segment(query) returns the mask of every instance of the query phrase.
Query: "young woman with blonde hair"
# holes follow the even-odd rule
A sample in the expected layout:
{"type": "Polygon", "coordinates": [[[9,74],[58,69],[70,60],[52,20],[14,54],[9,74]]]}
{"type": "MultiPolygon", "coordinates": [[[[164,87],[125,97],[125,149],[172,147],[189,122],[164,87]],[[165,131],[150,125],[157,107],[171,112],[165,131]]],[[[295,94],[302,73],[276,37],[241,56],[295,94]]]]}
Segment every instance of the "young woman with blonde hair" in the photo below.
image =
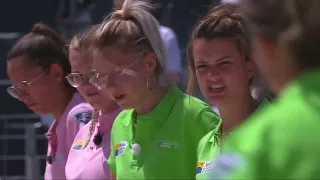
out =
{"type": "Polygon", "coordinates": [[[212,110],[210,106],[195,98],[182,93],[175,84],[171,83],[167,75],[166,63],[167,59],[167,53],[160,35],[158,22],[150,13],[150,6],[146,1],[138,0],[126,0],[121,9],[113,12],[106,18],[94,34],[92,47],[93,55],[93,66],[96,72],[95,76],[91,79],[93,84],[107,94],[118,103],[120,107],[124,109],[115,120],[112,130],[111,139],[111,152],[108,162],[113,174],[112,178],[121,179],[195,179],[195,170],[197,145],[202,136],[219,124],[220,120],[212,110]]]}

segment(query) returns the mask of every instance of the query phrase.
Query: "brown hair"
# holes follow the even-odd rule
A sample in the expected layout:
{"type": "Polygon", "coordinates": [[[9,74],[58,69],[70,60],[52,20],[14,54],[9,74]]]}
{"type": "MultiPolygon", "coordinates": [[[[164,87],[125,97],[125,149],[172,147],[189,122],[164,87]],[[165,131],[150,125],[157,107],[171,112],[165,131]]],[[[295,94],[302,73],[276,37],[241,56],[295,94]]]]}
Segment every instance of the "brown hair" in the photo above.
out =
{"type": "Polygon", "coordinates": [[[83,32],[80,33],[74,36],[71,41],[69,45],[69,49],[72,50],[77,50],[88,49],[90,47],[91,39],[96,30],[98,29],[99,25],[93,25],[83,32]]]}
{"type": "Polygon", "coordinates": [[[239,14],[237,6],[229,4],[224,4],[216,7],[211,10],[208,15],[200,19],[195,26],[190,39],[187,50],[188,68],[188,80],[187,93],[191,95],[193,94],[194,87],[196,83],[195,67],[194,63],[193,50],[193,44],[194,40],[199,39],[212,40],[218,38],[231,38],[235,40],[238,45],[240,50],[244,55],[246,61],[250,60],[250,42],[249,37],[246,31],[244,20],[240,14],[239,14]]]}
{"type": "Polygon", "coordinates": [[[158,21],[149,13],[152,8],[148,2],[144,0],[126,0],[122,5],[122,9],[116,10],[109,15],[103,22],[94,35],[93,39],[93,43],[94,47],[101,49],[108,46],[114,46],[123,50],[136,50],[141,51],[144,53],[149,52],[153,52],[157,58],[157,65],[155,74],[158,77],[166,73],[167,53],[160,35],[158,21]]]}
{"type": "MultiPolygon", "coordinates": [[[[20,39],[18,41],[10,50],[7,55],[7,62],[15,58],[22,56],[26,57],[27,63],[32,66],[39,66],[45,69],[49,69],[52,64],[59,64],[62,68],[64,72],[64,76],[71,72],[71,67],[68,58],[65,53],[64,48],[66,43],[62,37],[50,27],[42,23],[34,24],[32,31],[24,36],[20,39]]],[[[65,81],[65,86],[69,88],[73,91],[77,91],[73,87],[69,85],[66,79],[65,81]]]]}
{"type": "Polygon", "coordinates": [[[277,42],[285,51],[289,55],[291,60],[302,69],[306,69],[320,67],[320,54],[318,48],[320,40],[320,21],[318,18],[320,14],[320,1],[316,0],[243,0],[240,5],[243,13],[249,23],[252,34],[261,35],[277,42]]]}

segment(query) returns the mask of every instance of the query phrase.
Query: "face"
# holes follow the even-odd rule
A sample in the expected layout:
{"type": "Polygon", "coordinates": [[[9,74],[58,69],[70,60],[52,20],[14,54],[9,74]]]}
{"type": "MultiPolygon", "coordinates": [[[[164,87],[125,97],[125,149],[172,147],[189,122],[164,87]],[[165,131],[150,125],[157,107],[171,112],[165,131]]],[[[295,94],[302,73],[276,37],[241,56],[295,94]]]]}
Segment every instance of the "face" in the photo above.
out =
{"type": "Polygon", "coordinates": [[[72,81],[77,83],[78,84],[77,89],[84,98],[95,108],[100,110],[108,106],[108,104],[112,102],[112,100],[102,93],[96,88],[89,83],[89,79],[92,74],[92,58],[90,58],[88,54],[84,55],[84,54],[78,51],[72,50],[70,50],[69,55],[70,62],[72,70],[72,72],[68,77],[68,81],[72,80],[72,81]]]}
{"type": "Polygon", "coordinates": [[[24,102],[29,108],[39,115],[46,114],[51,114],[55,107],[57,107],[59,103],[55,95],[61,89],[57,88],[62,81],[62,75],[59,70],[57,72],[54,67],[52,67],[46,71],[42,68],[38,66],[29,66],[26,62],[24,57],[18,57],[7,62],[7,72],[10,79],[14,87],[14,91],[18,93],[19,97],[18,96],[19,100],[24,102]]]}
{"type": "Polygon", "coordinates": [[[235,41],[231,39],[219,39],[208,41],[200,39],[194,41],[193,48],[194,62],[197,80],[201,91],[204,96],[209,102],[218,106],[218,107],[224,104],[228,104],[232,103],[250,91],[249,85],[249,81],[254,75],[254,64],[251,62],[246,62],[235,41]]]}
{"type": "Polygon", "coordinates": [[[155,66],[154,60],[152,59],[153,55],[144,55],[140,52],[124,52],[119,49],[110,47],[112,48],[106,48],[100,51],[94,51],[94,57],[93,66],[96,71],[101,77],[97,78],[99,82],[105,85],[103,91],[108,94],[109,97],[114,100],[118,103],[120,107],[124,109],[135,108],[145,99],[144,95],[148,94],[147,77],[149,73],[154,72],[155,66]]]}

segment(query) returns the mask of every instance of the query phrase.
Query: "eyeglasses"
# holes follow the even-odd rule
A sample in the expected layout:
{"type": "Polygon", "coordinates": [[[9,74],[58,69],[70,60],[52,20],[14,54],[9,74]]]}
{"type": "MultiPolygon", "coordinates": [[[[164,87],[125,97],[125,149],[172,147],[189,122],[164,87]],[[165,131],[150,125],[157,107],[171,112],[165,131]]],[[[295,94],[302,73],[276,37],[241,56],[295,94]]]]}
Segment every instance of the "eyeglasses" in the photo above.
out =
{"type": "Polygon", "coordinates": [[[77,72],[70,73],[64,78],[66,78],[68,82],[71,86],[76,88],[90,83],[90,77],[91,77],[95,74],[94,70],[91,70],[91,71],[87,73],[83,73],[77,72]]]}
{"type": "Polygon", "coordinates": [[[32,80],[28,81],[24,81],[20,82],[17,86],[11,86],[7,88],[7,90],[8,94],[12,96],[14,98],[19,99],[20,95],[23,94],[28,94],[30,93],[31,85],[35,82],[39,80],[44,74],[48,72],[48,70],[45,70],[42,72],[36,77],[32,80]]]}
{"type": "Polygon", "coordinates": [[[108,73],[95,73],[90,79],[90,84],[94,86],[98,89],[100,90],[104,90],[106,87],[107,81],[111,79],[115,79],[125,75],[135,76],[138,73],[134,71],[130,69],[130,68],[144,56],[140,56],[131,64],[126,68],[116,67],[112,72],[108,73]]]}

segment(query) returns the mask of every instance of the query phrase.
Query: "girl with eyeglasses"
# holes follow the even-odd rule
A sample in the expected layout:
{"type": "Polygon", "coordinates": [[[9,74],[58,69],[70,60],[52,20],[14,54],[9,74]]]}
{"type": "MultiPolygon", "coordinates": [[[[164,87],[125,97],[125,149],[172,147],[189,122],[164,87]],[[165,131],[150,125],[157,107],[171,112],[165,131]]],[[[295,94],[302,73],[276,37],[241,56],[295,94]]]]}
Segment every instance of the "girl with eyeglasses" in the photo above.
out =
{"type": "Polygon", "coordinates": [[[121,110],[116,102],[90,84],[90,78],[94,72],[93,72],[91,67],[92,63],[92,59],[91,55],[88,51],[92,34],[97,28],[97,26],[92,26],[89,30],[74,37],[71,41],[69,48],[69,58],[71,65],[72,73],[68,74],[66,77],[70,84],[72,86],[78,89],[82,96],[96,109],[92,120],[78,132],[70,151],[66,166],[66,177],[70,180],[95,180],[110,179],[110,170],[107,162],[110,152],[110,135],[112,126],[115,119],[121,110]]]}
{"type": "Polygon", "coordinates": [[[249,25],[252,40],[253,56],[260,70],[264,74],[269,85],[278,97],[272,104],[250,118],[233,132],[226,141],[226,147],[218,158],[214,166],[211,179],[320,179],[320,164],[319,160],[320,144],[320,96],[320,54],[319,50],[320,34],[320,0],[284,0],[280,1],[250,0],[241,0],[240,7],[249,25]]]}
{"type": "Polygon", "coordinates": [[[49,27],[43,24],[36,24],[31,32],[22,37],[11,49],[8,53],[7,60],[7,72],[13,85],[8,88],[8,92],[12,97],[16,98],[24,103],[38,115],[51,114],[55,119],[47,134],[49,140],[47,162],[45,176],[45,180],[59,180],[66,179],[65,172],[65,164],[73,141],[81,126],[87,123],[91,120],[92,113],[92,109],[75,89],[68,84],[64,77],[71,71],[69,60],[64,51],[65,43],[61,37],[49,27]]]}
{"type": "Polygon", "coordinates": [[[108,94],[110,98],[116,101],[123,110],[118,116],[113,124],[111,136],[111,150],[108,162],[112,172],[111,179],[194,179],[196,174],[194,167],[197,160],[197,145],[202,136],[219,124],[220,120],[209,105],[196,98],[187,95],[181,92],[176,85],[170,82],[166,74],[167,54],[160,36],[158,23],[150,13],[150,6],[145,0],[128,0],[122,5],[122,9],[112,12],[97,29],[92,38],[93,66],[95,73],[90,82],[102,91],[108,94]]]}
{"type": "Polygon", "coordinates": [[[212,9],[209,14],[198,21],[193,31],[188,49],[188,57],[189,75],[188,92],[192,94],[194,84],[198,84],[201,91],[208,102],[217,106],[223,122],[219,128],[214,129],[200,140],[198,150],[197,179],[209,179],[210,171],[215,162],[215,157],[219,154],[222,143],[221,139],[231,133],[236,127],[242,123],[258,109],[262,108],[267,102],[267,100],[256,102],[251,93],[251,86],[257,74],[255,63],[251,60],[250,41],[247,31],[246,24],[236,5],[228,4],[222,4],[212,9]]]}

